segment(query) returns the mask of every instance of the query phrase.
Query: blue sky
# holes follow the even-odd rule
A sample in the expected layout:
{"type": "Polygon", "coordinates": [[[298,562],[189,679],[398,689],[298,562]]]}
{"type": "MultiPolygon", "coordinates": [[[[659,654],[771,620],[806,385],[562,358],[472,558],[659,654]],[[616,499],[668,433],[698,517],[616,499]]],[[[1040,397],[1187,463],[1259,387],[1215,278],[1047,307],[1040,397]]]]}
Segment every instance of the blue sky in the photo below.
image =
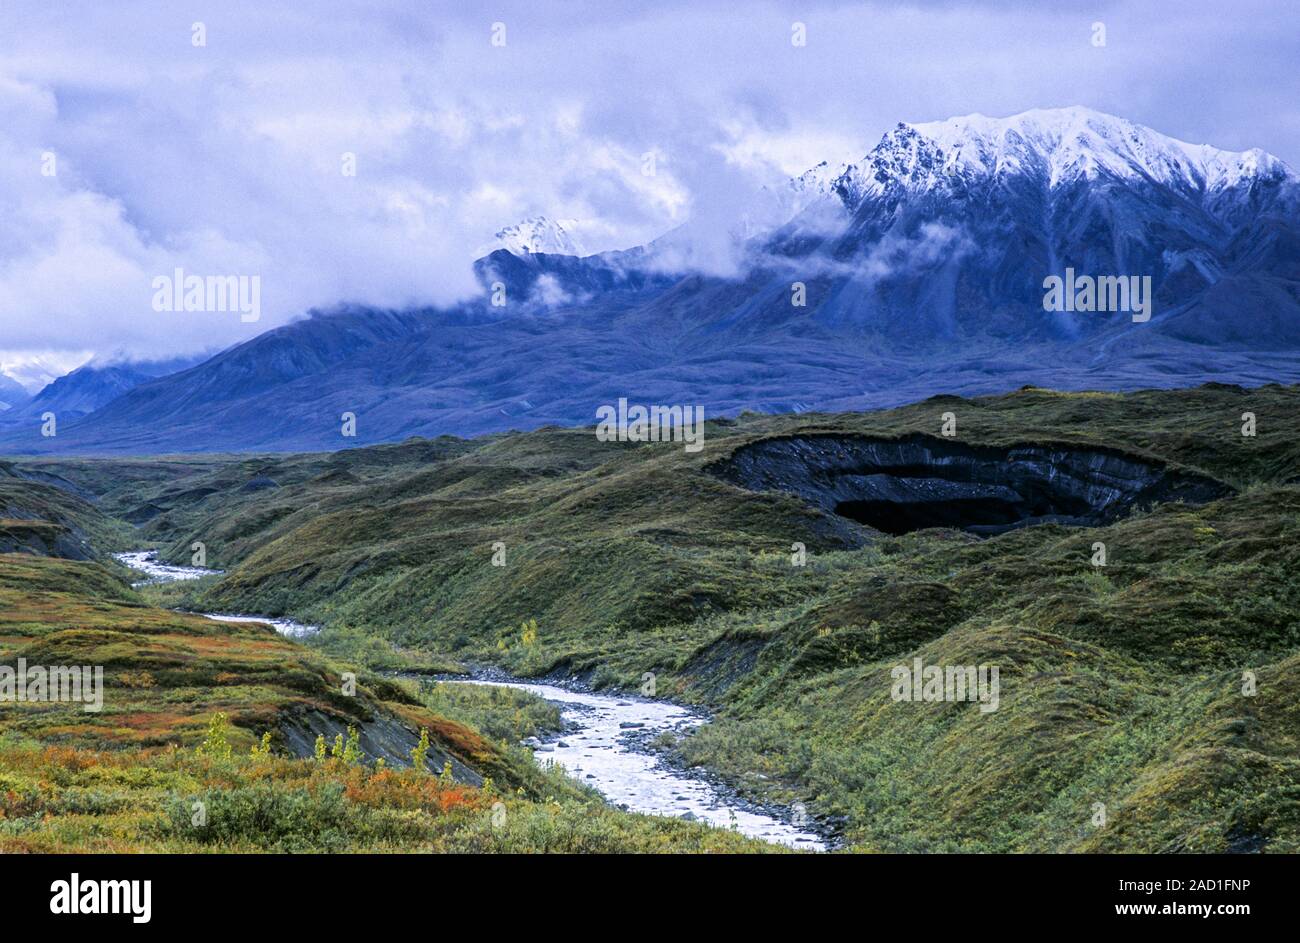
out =
{"type": "Polygon", "coordinates": [[[354,3],[175,2],[49,3],[5,0],[0,18],[0,365],[31,383],[92,356],[167,357],[228,346],[316,307],[347,300],[383,305],[450,303],[474,289],[468,265],[497,229],[533,214],[579,219],[583,243],[597,250],[637,244],[689,220],[723,223],[760,188],[824,160],[858,159],[897,121],[925,121],[973,112],[1002,116],[1036,107],[1082,104],[1130,118],[1175,137],[1235,150],[1258,146],[1300,166],[1300,34],[1288,4],[1187,2],[1105,3],[654,3],[496,3],[482,13],[421,0],[354,3]],[[263,317],[256,325],[219,313],[153,312],[149,280],[178,266],[189,272],[261,275],[263,317]],[[790,44],[795,22],[806,24],[807,46],[790,44]],[[356,154],[356,177],[341,173],[342,154],[356,154]],[[493,23],[505,24],[505,45],[492,46],[493,23]],[[1106,46],[1091,42],[1096,22],[1105,24],[1106,46]],[[642,173],[644,154],[656,154],[654,177],[642,173]],[[194,46],[194,23],[204,24],[206,45],[194,46]],[[41,174],[52,152],[57,173],[41,174]]]}

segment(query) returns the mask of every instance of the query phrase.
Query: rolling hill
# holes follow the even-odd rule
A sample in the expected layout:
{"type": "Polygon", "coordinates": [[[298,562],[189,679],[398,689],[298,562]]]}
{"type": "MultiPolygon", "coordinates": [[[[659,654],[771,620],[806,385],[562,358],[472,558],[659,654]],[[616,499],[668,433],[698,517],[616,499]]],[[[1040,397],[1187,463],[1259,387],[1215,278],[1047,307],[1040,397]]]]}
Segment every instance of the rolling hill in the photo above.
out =
{"type": "Polygon", "coordinates": [[[39,458],[16,463],[22,473],[56,476],[89,494],[105,515],[143,520],[138,534],[180,562],[199,538],[225,575],[182,587],[169,604],[288,615],[325,626],[309,644],[323,655],[396,672],[433,671],[450,660],[633,690],[652,672],[661,696],[710,707],[714,721],[690,736],[658,744],[667,762],[706,768],[755,800],[799,803],[853,849],[889,851],[1296,851],[1300,834],[1292,796],[1300,785],[1300,759],[1293,734],[1300,667],[1300,599],[1293,576],[1300,539],[1300,450],[1288,428],[1300,400],[1298,388],[1210,386],[1174,391],[1064,393],[1032,388],[988,398],[939,397],[887,412],[738,417],[709,423],[700,454],[669,444],[601,443],[587,430],[553,428],[465,441],[449,437],[325,453],[125,459],[39,458]],[[996,711],[960,703],[901,703],[890,695],[894,668],[919,660],[928,665],[999,665],[1002,685],[996,711]],[[967,501],[941,525],[885,534],[855,512],[856,493],[890,495],[882,477],[906,488],[897,499],[964,481],[967,501]],[[972,457],[1015,471],[1000,478],[1026,500],[1018,526],[982,530],[981,501],[1005,513],[1009,504],[968,463],[972,457]],[[1093,502],[1097,517],[1063,516],[1044,523],[1033,497],[1093,502]],[[1061,473],[1047,493],[1033,471],[1047,453],[1061,473]],[[875,463],[845,471],[846,442],[875,463]],[[944,412],[957,416],[958,437],[939,435],[944,412]],[[1257,436],[1240,434],[1245,411],[1258,417],[1257,436]],[[520,623],[537,622],[532,643],[521,641],[520,623]]]}

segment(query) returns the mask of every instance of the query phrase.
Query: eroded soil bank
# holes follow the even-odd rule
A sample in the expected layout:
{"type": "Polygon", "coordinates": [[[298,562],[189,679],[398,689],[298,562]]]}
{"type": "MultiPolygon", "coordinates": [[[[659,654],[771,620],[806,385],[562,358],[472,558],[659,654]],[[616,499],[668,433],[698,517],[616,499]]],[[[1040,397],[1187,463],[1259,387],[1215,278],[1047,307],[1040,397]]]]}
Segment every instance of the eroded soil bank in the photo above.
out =
{"type": "Polygon", "coordinates": [[[981,446],[917,435],[891,440],[841,435],[819,435],[769,439],[747,445],[709,468],[718,477],[752,491],[786,491],[823,510],[893,535],[931,527],[950,527],[988,536],[1037,522],[1096,527],[1114,522],[1137,509],[1172,500],[1198,505],[1233,493],[1223,483],[1109,450],[1056,446],[1023,445],[1005,448],[981,446]]]}

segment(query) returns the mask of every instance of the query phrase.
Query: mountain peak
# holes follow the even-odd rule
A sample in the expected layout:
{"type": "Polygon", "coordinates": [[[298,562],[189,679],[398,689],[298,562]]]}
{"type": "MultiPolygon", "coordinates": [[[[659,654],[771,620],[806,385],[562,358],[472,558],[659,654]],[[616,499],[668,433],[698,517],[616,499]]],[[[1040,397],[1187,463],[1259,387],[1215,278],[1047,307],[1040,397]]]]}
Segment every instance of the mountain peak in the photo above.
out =
{"type": "Polygon", "coordinates": [[[1238,153],[1178,140],[1132,121],[1081,105],[1047,109],[1034,109],[998,119],[977,113],[930,122],[897,124],[862,161],[846,169],[828,190],[835,189],[851,206],[865,194],[901,185],[909,189],[925,189],[955,179],[971,180],[1010,174],[1042,174],[1050,187],[1104,176],[1127,180],[1143,179],[1191,190],[1214,192],[1257,178],[1276,180],[1298,178],[1283,161],[1256,147],[1238,153]]]}
{"type": "Polygon", "coordinates": [[[1107,175],[1128,179],[1144,176],[1161,183],[1185,184],[1209,190],[1235,185],[1248,175],[1294,176],[1282,161],[1256,148],[1242,152],[1225,151],[1207,144],[1190,144],[1131,121],[1081,105],[1050,109],[1035,109],[1004,118],[991,118],[977,114],[908,126],[932,141],[945,153],[946,167],[996,173],[1012,165],[1019,166],[1028,155],[1043,159],[1054,184],[1107,175]]]}
{"type": "Polygon", "coordinates": [[[581,256],[586,254],[574,233],[577,226],[577,220],[568,219],[552,220],[543,214],[525,219],[496,233],[497,248],[503,248],[515,255],[522,256],[539,253],[581,256]]]}

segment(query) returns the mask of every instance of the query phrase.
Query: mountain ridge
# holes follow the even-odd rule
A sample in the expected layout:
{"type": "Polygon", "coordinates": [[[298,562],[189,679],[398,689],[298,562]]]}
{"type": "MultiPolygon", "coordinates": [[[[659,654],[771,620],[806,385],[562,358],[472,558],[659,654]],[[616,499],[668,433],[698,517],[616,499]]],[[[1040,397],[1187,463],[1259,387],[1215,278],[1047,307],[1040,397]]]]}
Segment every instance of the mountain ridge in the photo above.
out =
{"type": "Polygon", "coordinates": [[[792,216],[776,225],[748,227],[736,270],[718,275],[682,263],[683,234],[671,234],[642,247],[581,257],[516,247],[497,249],[475,263],[485,294],[455,308],[391,311],[354,306],[322,311],[232,348],[188,371],[142,384],[91,413],[61,425],[58,439],[38,439],[34,427],[0,431],[0,451],[178,451],[337,448],[427,434],[465,435],[591,422],[597,407],[624,396],[644,402],[701,404],[710,416],[756,411],[846,410],[888,406],[942,392],[978,395],[1030,384],[1075,389],[1139,389],[1217,381],[1253,385],[1300,380],[1300,247],[1296,177],[1286,164],[1258,150],[1232,152],[1186,143],[1091,109],[1071,108],[896,126],[862,161],[837,174],[823,163],[793,181],[792,216]],[[1045,312],[1043,279],[1070,269],[1082,274],[1151,277],[1153,318],[1134,325],[1126,312],[1045,312]],[[356,416],[356,437],[342,437],[344,413],[356,416]]]}

